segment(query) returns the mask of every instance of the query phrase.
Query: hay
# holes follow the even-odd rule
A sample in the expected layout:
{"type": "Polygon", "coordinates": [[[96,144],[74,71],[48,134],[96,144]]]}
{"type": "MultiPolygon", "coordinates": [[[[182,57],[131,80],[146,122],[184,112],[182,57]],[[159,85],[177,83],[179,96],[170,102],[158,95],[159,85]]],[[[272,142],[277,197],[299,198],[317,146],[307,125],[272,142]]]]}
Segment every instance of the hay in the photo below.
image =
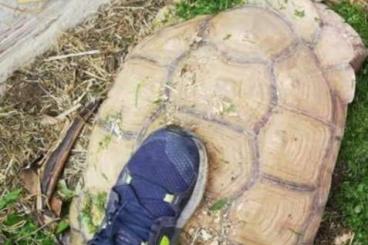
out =
{"type": "MultiPolygon", "coordinates": [[[[24,167],[38,157],[45,154],[56,145],[63,130],[68,125],[78,108],[97,98],[104,98],[129,48],[139,39],[148,34],[151,30],[150,24],[159,10],[164,4],[164,0],[152,0],[132,1],[124,2],[117,0],[101,8],[99,12],[77,27],[62,35],[57,44],[43,55],[39,57],[30,65],[15,72],[4,84],[5,91],[0,100],[0,195],[21,185],[18,176],[20,169],[24,167]]],[[[75,186],[83,170],[86,156],[86,150],[91,123],[84,130],[74,150],[64,173],[64,178],[69,186],[75,186]]],[[[31,205],[30,199],[22,202],[31,205]]],[[[28,206],[19,205],[20,209],[28,206]]]]}

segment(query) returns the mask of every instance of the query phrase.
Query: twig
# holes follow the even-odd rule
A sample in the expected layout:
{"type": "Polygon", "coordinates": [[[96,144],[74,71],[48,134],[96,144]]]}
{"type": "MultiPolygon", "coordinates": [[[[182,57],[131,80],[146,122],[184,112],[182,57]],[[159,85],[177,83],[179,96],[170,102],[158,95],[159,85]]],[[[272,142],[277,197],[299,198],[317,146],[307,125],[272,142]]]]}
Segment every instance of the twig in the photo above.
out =
{"type": "Polygon", "coordinates": [[[201,230],[201,228],[198,228],[195,233],[193,237],[192,238],[191,245],[194,245],[198,238],[199,234],[201,230]]]}
{"type": "Polygon", "coordinates": [[[67,54],[63,55],[48,57],[50,58],[45,59],[45,61],[52,61],[57,60],[64,59],[72,57],[77,57],[89,55],[99,54],[102,52],[99,50],[90,50],[92,51],[88,51],[77,53],[67,54]]]}
{"type": "Polygon", "coordinates": [[[355,237],[355,233],[353,233],[349,243],[349,245],[352,245],[355,237]]]}
{"type": "Polygon", "coordinates": [[[71,108],[62,113],[57,116],[56,117],[57,120],[59,121],[63,120],[70,114],[77,110],[81,107],[81,104],[79,103],[77,104],[71,108]]]}

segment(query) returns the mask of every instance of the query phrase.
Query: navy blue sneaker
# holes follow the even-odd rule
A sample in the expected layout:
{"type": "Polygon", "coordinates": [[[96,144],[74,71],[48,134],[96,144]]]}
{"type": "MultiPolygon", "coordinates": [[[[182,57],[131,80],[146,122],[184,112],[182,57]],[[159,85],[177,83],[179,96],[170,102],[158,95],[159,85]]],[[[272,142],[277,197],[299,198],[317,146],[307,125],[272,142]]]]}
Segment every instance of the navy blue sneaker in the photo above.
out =
{"type": "Polygon", "coordinates": [[[112,189],[107,206],[106,217],[100,230],[88,244],[92,245],[171,245],[176,243],[178,234],[200,203],[204,192],[207,176],[207,158],[205,149],[202,143],[191,134],[178,127],[171,126],[159,130],[150,135],[142,144],[123,169],[116,184],[112,189]]]}

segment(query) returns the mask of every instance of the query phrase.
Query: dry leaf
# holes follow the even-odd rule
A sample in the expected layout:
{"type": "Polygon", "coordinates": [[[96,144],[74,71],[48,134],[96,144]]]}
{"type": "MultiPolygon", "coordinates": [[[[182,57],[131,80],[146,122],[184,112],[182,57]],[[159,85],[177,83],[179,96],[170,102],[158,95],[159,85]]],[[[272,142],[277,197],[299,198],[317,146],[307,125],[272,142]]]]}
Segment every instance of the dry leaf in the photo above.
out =
{"type": "Polygon", "coordinates": [[[50,207],[52,211],[55,215],[56,217],[60,217],[62,208],[63,201],[58,197],[55,194],[51,199],[50,203],[50,207]]]}
{"type": "Polygon", "coordinates": [[[39,192],[40,194],[40,179],[36,171],[32,169],[25,169],[21,171],[20,176],[23,183],[23,187],[30,192],[31,195],[38,195],[39,192]]]}
{"type": "Polygon", "coordinates": [[[350,230],[349,232],[347,232],[335,238],[334,244],[337,245],[348,245],[352,244],[354,237],[354,232],[353,234],[350,230]]]}

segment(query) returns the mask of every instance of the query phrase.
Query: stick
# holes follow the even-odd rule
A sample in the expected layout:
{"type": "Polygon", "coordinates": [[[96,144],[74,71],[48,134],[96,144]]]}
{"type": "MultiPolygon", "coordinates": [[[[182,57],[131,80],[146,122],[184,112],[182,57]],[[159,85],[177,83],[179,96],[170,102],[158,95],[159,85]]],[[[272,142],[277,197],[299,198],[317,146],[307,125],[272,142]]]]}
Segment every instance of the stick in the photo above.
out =
{"type": "Polygon", "coordinates": [[[99,50],[93,50],[89,51],[77,53],[68,54],[56,56],[50,57],[44,60],[47,61],[52,61],[57,60],[64,59],[72,57],[77,57],[89,55],[99,54],[102,52],[99,50]]]}
{"type": "Polygon", "coordinates": [[[73,122],[72,122],[63,139],[56,149],[51,153],[49,157],[45,162],[45,169],[43,173],[41,184],[41,189],[42,193],[46,198],[48,202],[55,190],[58,181],[63,171],[66,162],[73,146],[85,124],[85,123],[93,114],[99,106],[101,101],[97,101],[90,104],[80,113],[80,116],[75,118],[73,122]]]}

